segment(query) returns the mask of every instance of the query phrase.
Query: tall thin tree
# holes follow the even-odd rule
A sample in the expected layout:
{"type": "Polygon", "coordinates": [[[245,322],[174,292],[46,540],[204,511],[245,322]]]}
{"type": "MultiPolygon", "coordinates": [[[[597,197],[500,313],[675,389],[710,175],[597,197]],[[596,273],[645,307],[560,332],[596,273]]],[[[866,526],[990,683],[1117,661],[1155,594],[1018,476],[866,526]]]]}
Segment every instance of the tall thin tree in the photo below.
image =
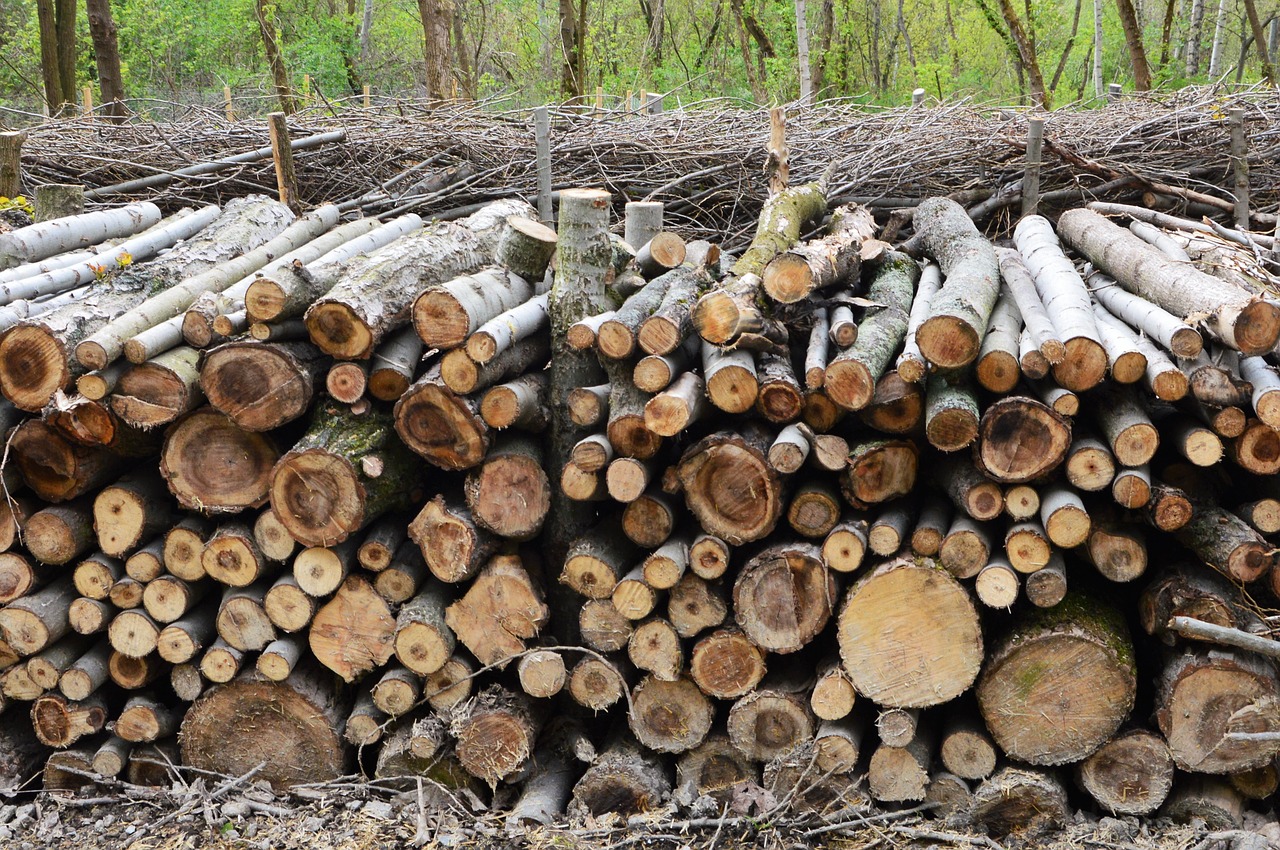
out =
{"type": "Polygon", "coordinates": [[[271,0],[255,0],[255,14],[263,41],[265,54],[272,74],[274,86],[281,110],[287,115],[296,112],[296,106],[278,39],[275,12],[275,3],[271,0]]]}
{"type": "Polygon", "coordinates": [[[1152,82],[1149,65],[1143,43],[1141,23],[1138,19],[1135,8],[1131,0],[1116,0],[1117,6],[1134,75],[1134,86],[1137,91],[1150,91],[1152,82]]]}
{"type": "Polygon", "coordinates": [[[86,0],[87,17],[92,38],[100,88],[100,96],[106,115],[117,122],[125,118],[124,92],[116,26],[112,17],[109,0],[86,0]]]}
{"type": "Polygon", "coordinates": [[[805,102],[809,102],[811,98],[812,86],[812,80],[807,19],[807,0],[794,0],[795,15],[797,38],[797,49],[799,72],[800,99],[805,102]]]}

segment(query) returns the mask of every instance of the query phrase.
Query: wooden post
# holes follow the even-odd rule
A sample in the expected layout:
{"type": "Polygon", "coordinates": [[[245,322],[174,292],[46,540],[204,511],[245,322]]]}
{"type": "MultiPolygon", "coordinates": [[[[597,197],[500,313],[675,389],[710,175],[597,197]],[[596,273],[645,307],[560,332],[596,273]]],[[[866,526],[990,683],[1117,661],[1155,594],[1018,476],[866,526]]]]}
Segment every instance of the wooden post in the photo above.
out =
{"type": "Polygon", "coordinates": [[[80,184],[47,184],[36,188],[34,208],[35,220],[39,222],[84,213],[84,187],[80,184]]]}
{"type": "Polygon", "coordinates": [[[230,86],[224,86],[224,90],[225,114],[227,121],[231,122],[235,120],[233,104],[232,103],[232,92],[230,86]]]}
{"type": "Polygon", "coordinates": [[[282,202],[298,213],[297,185],[285,112],[273,112],[268,115],[271,145],[277,178],[279,198],[282,202]]]}
{"type": "Polygon", "coordinates": [[[770,138],[765,169],[769,179],[770,195],[775,195],[787,188],[789,181],[788,151],[785,136],[785,111],[783,107],[772,107],[769,112],[770,122],[770,138]]]}
{"type": "Polygon", "coordinates": [[[363,87],[363,105],[365,109],[371,108],[371,90],[369,85],[365,84],[363,87]]]}
{"type": "Polygon", "coordinates": [[[546,106],[536,107],[534,112],[537,153],[538,206],[540,220],[549,226],[554,226],[555,221],[552,208],[551,189],[550,126],[549,112],[546,106]]]}
{"type": "Polygon", "coordinates": [[[93,109],[93,94],[91,86],[85,85],[82,89],[83,112],[86,117],[92,117],[93,109]]]}
{"type": "Polygon", "coordinates": [[[603,87],[598,85],[596,89],[595,108],[598,113],[603,112],[604,106],[603,87]]]}
{"type": "Polygon", "coordinates": [[[1040,191],[1040,176],[1044,123],[1044,118],[1030,118],[1028,124],[1028,134],[1026,152],[1026,161],[1022,183],[1022,216],[1036,215],[1040,191]]]}
{"type": "Polygon", "coordinates": [[[1113,103],[1118,102],[1121,98],[1123,90],[1122,85],[1117,83],[1108,84],[1107,97],[1108,103],[1113,103]]]}
{"type": "Polygon", "coordinates": [[[639,90],[638,106],[638,110],[641,114],[645,114],[647,112],[648,100],[648,92],[644,89],[639,90]]]}
{"type": "Polygon", "coordinates": [[[623,100],[623,112],[625,113],[630,111],[632,107],[632,90],[627,90],[623,100]]]}
{"type": "Polygon", "coordinates": [[[926,90],[923,88],[917,88],[912,92],[911,101],[912,107],[918,107],[923,104],[926,94],[926,90]]]}
{"type": "Polygon", "coordinates": [[[1230,150],[1234,180],[1235,203],[1234,216],[1236,224],[1239,228],[1247,230],[1249,226],[1249,184],[1247,154],[1247,145],[1244,126],[1244,109],[1234,108],[1229,111],[1230,133],[1231,131],[1230,150]]]}
{"type": "Polygon", "coordinates": [[[20,162],[21,148],[26,139],[26,133],[22,131],[0,132],[0,196],[11,198],[21,194],[21,167],[20,162]]]}

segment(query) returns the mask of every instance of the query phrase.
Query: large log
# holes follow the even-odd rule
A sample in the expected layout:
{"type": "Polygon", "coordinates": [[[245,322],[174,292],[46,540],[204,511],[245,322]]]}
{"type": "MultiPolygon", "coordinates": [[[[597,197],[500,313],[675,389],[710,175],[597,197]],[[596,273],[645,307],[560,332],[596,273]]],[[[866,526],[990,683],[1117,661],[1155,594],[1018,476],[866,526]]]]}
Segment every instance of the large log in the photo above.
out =
{"type": "Polygon", "coordinates": [[[930,198],[917,207],[914,223],[917,233],[922,236],[926,251],[936,259],[945,277],[944,284],[932,301],[930,315],[917,331],[916,342],[926,360],[937,367],[952,369],[968,365],[977,358],[999,291],[1000,276],[994,248],[978,231],[962,207],[948,199],[930,198]]]}
{"type": "Polygon", "coordinates": [[[348,696],[315,664],[301,664],[285,682],[268,682],[253,673],[243,675],[233,682],[207,690],[185,715],[179,736],[184,764],[237,777],[261,766],[257,776],[281,790],[300,783],[330,780],[346,773],[350,754],[341,734],[349,710],[348,696]]]}
{"type": "Polygon", "coordinates": [[[237,426],[250,431],[268,431],[300,417],[308,410],[329,362],[316,347],[306,342],[260,343],[252,341],[233,341],[206,352],[200,371],[200,386],[211,404],[230,418],[237,426]]]}
{"type": "Polygon", "coordinates": [[[1076,761],[1092,753],[1114,734],[1133,708],[1136,690],[1136,671],[1132,645],[1122,617],[1116,610],[1088,597],[1073,595],[1055,607],[1028,613],[1015,623],[989,655],[977,688],[978,702],[991,733],[1003,750],[1019,760],[1038,765],[1056,765],[1076,761]]]}
{"type": "Polygon", "coordinates": [[[272,468],[278,457],[278,450],[271,436],[242,430],[223,414],[207,407],[187,415],[167,430],[159,469],[181,507],[209,514],[232,513],[264,503],[268,497],[272,468]]]}
{"type": "Polygon", "coordinates": [[[900,559],[882,564],[857,582],[848,593],[839,615],[838,639],[843,663],[858,693],[884,706],[923,707],[948,701],[966,690],[975,680],[982,662],[983,642],[976,609],[969,592],[936,563],[927,559],[914,560],[900,559]],[[929,630],[918,627],[923,620],[934,624],[929,630]]]}
{"type": "Polygon", "coordinates": [[[336,403],[317,405],[305,435],[277,462],[271,473],[270,497],[272,509],[294,539],[306,546],[326,546],[338,543],[388,511],[406,507],[419,483],[418,467],[394,432],[392,416],[373,411],[357,415],[353,409],[336,403]]]}
{"type": "Polygon", "coordinates": [[[835,580],[822,562],[818,548],[810,544],[782,544],[761,552],[744,565],[734,583],[734,610],[737,623],[754,644],[765,650],[782,654],[797,652],[812,641],[826,625],[832,613],[836,596],[835,580]]]}
{"type": "Polygon", "coordinates": [[[767,452],[771,441],[761,429],[749,426],[740,433],[725,431],[708,436],[685,451],[676,470],[684,492],[686,503],[706,531],[734,545],[761,539],[771,533],[782,513],[784,500],[783,481],[767,462],[767,452]]]}

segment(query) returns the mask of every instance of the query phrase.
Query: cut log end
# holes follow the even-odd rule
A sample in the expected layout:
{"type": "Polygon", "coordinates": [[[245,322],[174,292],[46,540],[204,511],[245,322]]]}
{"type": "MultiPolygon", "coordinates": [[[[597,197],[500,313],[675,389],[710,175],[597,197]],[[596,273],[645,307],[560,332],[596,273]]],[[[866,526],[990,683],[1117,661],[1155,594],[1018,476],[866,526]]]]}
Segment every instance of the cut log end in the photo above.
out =
{"type": "Polygon", "coordinates": [[[64,348],[60,341],[44,328],[33,325],[20,325],[6,333],[0,343],[0,391],[20,409],[30,412],[39,412],[51,401],[57,391],[68,386],[72,377],[64,348]]]}
{"type": "Polygon", "coordinates": [[[369,328],[353,311],[349,305],[335,302],[319,302],[307,311],[305,321],[311,340],[324,352],[340,359],[366,359],[372,352],[376,340],[369,328]]]}
{"type": "Polygon", "coordinates": [[[952,315],[932,316],[923,323],[917,332],[916,342],[921,352],[930,363],[941,369],[958,369],[971,363],[977,358],[982,342],[981,338],[969,324],[952,315]]]}

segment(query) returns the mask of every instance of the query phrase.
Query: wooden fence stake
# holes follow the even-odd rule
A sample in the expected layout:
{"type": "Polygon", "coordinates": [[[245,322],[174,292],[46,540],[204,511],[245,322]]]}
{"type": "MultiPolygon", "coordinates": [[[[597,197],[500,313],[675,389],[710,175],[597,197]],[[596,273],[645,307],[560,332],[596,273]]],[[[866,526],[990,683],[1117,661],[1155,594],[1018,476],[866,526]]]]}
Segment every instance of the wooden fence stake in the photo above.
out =
{"type": "Polygon", "coordinates": [[[26,133],[22,131],[0,132],[0,195],[7,198],[13,198],[22,193],[21,184],[21,166],[20,162],[21,148],[26,139],[26,133]]]}
{"type": "Polygon", "coordinates": [[[365,109],[369,109],[371,106],[371,90],[369,85],[365,84],[363,87],[363,105],[365,109]]]}
{"type": "Polygon", "coordinates": [[[1123,91],[1122,85],[1117,83],[1109,83],[1107,91],[1107,98],[1109,103],[1113,103],[1117,102],[1121,99],[1123,91]]]}
{"type": "Polygon", "coordinates": [[[1249,229],[1249,179],[1247,157],[1247,143],[1244,124],[1244,109],[1234,108],[1229,111],[1229,117],[1231,137],[1230,142],[1230,152],[1234,177],[1235,208],[1234,215],[1236,224],[1241,230],[1249,229]]]}
{"type": "Polygon", "coordinates": [[[537,164],[538,196],[538,210],[541,221],[549,226],[554,226],[554,218],[552,208],[551,187],[550,121],[548,107],[542,106],[534,109],[537,164]]]}
{"type": "Polygon", "coordinates": [[[1022,183],[1022,204],[1021,213],[1023,217],[1036,214],[1040,192],[1040,177],[1044,122],[1044,118],[1030,118],[1028,124],[1028,133],[1025,168],[1022,183]]]}
{"type": "Polygon", "coordinates": [[[82,89],[82,97],[84,113],[85,117],[92,117],[93,111],[93,92],[91,86],[86,85],[82,89]]]}
{"type": "Polygon", "coordinates": [[[268,116],[272,153],[276,171],[279,196],[280,201],[290,207],[296,213],[301,211],[297,196],[297,184],[286,118],[284,112],[272,112],[268,116]]]}
{"type": "Polygon", "coordinates": [[[597,86],[596,91],[595,104],[595,108],[598,113],[603,112],[604,107],[603,86],[597,86]]]}
{"type": "Polygon", "coordinates": [[[235,120],[234,111],[232,100],[232,92],[230,86],[224,86],[224,91],[225,113],[227,121],[231,122],[235,120]]]}

